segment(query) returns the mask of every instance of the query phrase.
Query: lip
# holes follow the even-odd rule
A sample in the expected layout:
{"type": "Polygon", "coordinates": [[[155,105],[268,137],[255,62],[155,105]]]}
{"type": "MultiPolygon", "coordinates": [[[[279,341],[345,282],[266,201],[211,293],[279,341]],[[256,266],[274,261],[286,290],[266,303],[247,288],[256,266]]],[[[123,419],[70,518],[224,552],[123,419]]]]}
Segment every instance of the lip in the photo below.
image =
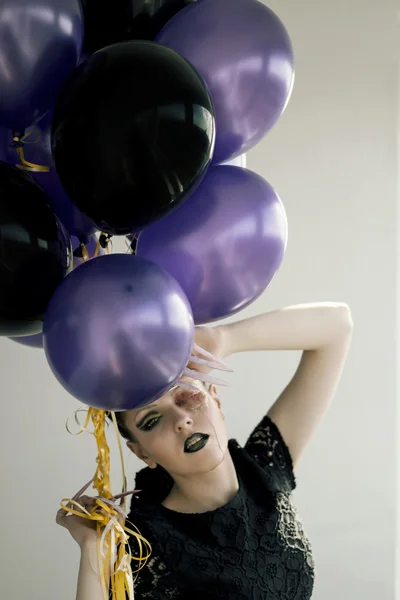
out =
{"type": "Polygon", "coordinates": [[[198,432],[197,432],[188,437],[185,441],[184,448],[184,452],[187,453],[193,453],[198,451],[202,449],[206,444],[208,442],[209,436],[210,435],[198,432]],[[198,444],[195,444],[194,449],[190,448],[188,448],[188,444],[196,437],[197,438],[201,438],[198,444]]]}

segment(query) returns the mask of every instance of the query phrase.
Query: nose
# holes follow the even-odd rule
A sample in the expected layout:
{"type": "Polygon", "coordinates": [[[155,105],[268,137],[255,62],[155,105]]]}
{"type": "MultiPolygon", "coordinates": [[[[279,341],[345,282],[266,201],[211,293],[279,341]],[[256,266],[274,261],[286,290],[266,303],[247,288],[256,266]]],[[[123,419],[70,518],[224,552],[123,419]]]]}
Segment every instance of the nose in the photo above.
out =
{"type": "Polygon", "coordinates": [[[188,415],[186,411],[179,409],[178,410],[178,411],[176,419],[176,431],[179,432],[193,425],[193,420],[190,415],[188,415]]]}

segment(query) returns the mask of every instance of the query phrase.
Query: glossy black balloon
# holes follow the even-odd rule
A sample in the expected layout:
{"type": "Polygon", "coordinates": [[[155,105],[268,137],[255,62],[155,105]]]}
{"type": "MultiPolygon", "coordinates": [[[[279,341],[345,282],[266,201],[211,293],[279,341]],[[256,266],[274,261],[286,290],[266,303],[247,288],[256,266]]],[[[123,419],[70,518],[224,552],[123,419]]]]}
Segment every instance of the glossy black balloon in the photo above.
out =
{"type": "Polygon", "coordinates": [[[76,206],[96,224],[98,228],[110,234],[123,235],[139,230],[149,223],[163,216],[182,203],[201,181],[211,161],[215,140],[214,112],[211,97],[201,77],[187,61],[174,51],[152,42],[133,41],[113,45],[99,51],[79,66],[74,76],[60,98],[53,118],[52,149],[57,172],[65,189],[76,206]]]}
{"type": "Polygon", "coordinates": [[[85,25],[84,52],[92,53],[106,46],[128,40],[153,40],[167,22],[179,11],[195,0],[115,0],[111,2],[101,2],[97,0],[81,0],[85,25]]]}
{"type": "Polygon", "coordinates": [[[68,272],[72,269],[73,261],[70,238],[49,207],[46,195],[27,173],[0,161],[0,336],[27,336],[42,332],[44,314],[49,301],[55,290],[68,272]]]}

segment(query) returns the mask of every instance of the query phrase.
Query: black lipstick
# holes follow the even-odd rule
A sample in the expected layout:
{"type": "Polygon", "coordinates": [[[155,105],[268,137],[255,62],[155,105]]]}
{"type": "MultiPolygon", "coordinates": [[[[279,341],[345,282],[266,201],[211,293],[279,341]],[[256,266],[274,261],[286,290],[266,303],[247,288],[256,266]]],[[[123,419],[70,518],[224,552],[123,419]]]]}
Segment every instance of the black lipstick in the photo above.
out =
{"type": "Polygon", "coordinates": [[[184,449],[184,453],[193,453],[198,451],[202,449],[206,444],[209,438],[209,435],[200,433],[194,433],[185,440],[184,449]]]}

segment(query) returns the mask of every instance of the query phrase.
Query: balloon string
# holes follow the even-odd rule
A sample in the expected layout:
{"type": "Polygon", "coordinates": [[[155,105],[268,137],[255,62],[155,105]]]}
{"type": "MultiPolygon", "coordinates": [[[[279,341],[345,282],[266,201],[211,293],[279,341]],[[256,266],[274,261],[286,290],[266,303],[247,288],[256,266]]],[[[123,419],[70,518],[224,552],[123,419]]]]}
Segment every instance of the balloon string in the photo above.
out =
{"type": "MultiPolygon", "coordinates": [[[[80,262],[82,263],[86,262],[92,258],[96,258],[99,254],[101,246],[100,237],[97,240],[96,248],[93,257],[90,257],[89,253],[85,244],[81,242],[81,246],[82,256],[75,256],[74,258],[80,262]]],[[[107,245],[106,252],[109,252],[109,242],[107,245]]]]}
{"type": "Polygon", "coordinates": [[[132,234],[126,236],[126,245],[127,249],[126,253],[129,254],[136,255],[139,241],[141,234],[141,230],[140,232],[132,234]]]}
{"type": "MultiPolygon", "coordinates": [[[[98,257],[101,246],[100,240],[100,236],[97,241],[97,243],[93,258],[94,258],[98,257]]],[[[108,248],[108,245],[107,246],[108,248]]]]}
{"type": "MultiPolygon", "coordinates": [[[[112,418],[116,431],[120,454],[122,468],[123,482],[122,494],[114,497],[111,492],[110,475],[110,451],[105,435],[105,411],[89,407],[84,425],[77,434],[87,430],[91,421],[94,427],[93,434],[96,440],[98,453],[96,461],[97,467],[94,478],[87,484],[71,499],[63,499],[61,507],[70,513],[96,522],[97,534],[97,558],[101,573],[101,584],[105,600],[109,598],[106,582],[109,567],[110,571],[110,586],[113,600],[134,600],[133,575],[131,565],[133,560],[138,561],[139,565],[136,574],[144,567],[152,552],[151,544],[141,535],[137,527],[127,519],[126,500],[128,495],[139,491],[126,492],[126,478],[121,439],[116,421],[115,414],[111,412],[112,418]],[[96,505],[89,511],[79,504],[79,497],[91,484],[98,491],[99,495],[96,499],[96,505]],[[130,535],[135,538],[139,547],[139,557],[133,556],[128,542],[130,535]],[[118,497],[124,500],[124,510],[115,503],[118,497]],[[143,546],[146,546],[147,554],[143,556],[143,546]],[[76,505],[80,510],[73,509],[70,505],[76,505]],[[125,526],[128,521],[132,528],[125,526]]],[[[79,409],[75,414],[76,421],[79,422],[76,415],[83,409],[79,409]]],[[[67,420],[66,428],[69,432],[67,420]]]]}
{"type": "Polygon", "coordinates": [[[49,166],[44,166],[29,162],[25,159],[23,147],[24,143],[36,143],[40,142],[41,138],[40,133],[38,139],[33,142],[26,142],[27,138],[35,131],[31,131],[26,134],[21,138],[18,136],[13,136],[13,145],[15,145],[18,154],[22,164],[16,164],[17,168],[27,171],[34,172],[49,172],[50,170],[49,166]]]}
{"type": "Polygon", "coordinates": [[[120,456],[122,475],[123,480],[122,491],[121,504],[124,503],[124,508],[125,514],[127,511],[127,496],[125,495],[127,490],[127,481],[125,467],[125,463],[123,455],[122,445],[121,440],[121,436],[119,435],[119,431],[118,424],[116,420],[115,413],[111,411],[111,414],[115,430],[117,433],[117,440],[120,456]]]}
{"type": "MultiPolygon", "coordinates": [[[[81,263],[87,262],[90,258],[89,253],[85,244],[83,243],[80,244],[82,255],[83,256],[74,256],[74,261],[77,260],[81,263]]],[[[74,265],[74,268],[76,268],[76,265],[74,265]]]]}

